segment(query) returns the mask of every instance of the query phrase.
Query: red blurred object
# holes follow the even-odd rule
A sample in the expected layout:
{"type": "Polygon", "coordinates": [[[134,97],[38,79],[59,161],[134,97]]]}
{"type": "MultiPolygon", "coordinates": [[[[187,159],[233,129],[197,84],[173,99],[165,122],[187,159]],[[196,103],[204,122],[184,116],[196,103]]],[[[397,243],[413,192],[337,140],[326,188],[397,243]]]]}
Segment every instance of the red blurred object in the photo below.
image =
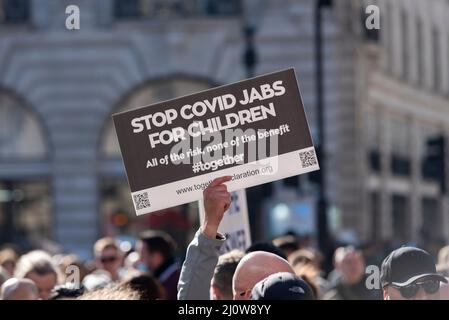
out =
{"type": "Polygon", "coordinates": [[[178,207],[174,207],[149,214],[147,219],[148,223],[152,228],[161,229],[171,225],[173,227],[184,230],[189,230],[191,227],[191,222],[187,215],[183,213],[183,211],[178,207]]]}
{"type": "Polygon", "coordinates": [[[122,213],[116,213],[111,216],[111,220],[112,224],[116,227],[123,227],[127,225],[129,221],[129,217],[126,214],[122,213]]]}

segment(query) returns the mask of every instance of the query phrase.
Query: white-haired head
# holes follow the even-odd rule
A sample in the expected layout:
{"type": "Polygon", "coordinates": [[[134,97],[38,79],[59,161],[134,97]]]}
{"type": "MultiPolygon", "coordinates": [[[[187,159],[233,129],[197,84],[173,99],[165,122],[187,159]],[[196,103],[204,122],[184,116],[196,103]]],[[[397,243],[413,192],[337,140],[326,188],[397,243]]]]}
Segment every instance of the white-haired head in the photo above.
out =
{"type": "Polygon", "coordinates": [[[19,261],[18,261],[15,273],[15,277],[21,279],[28,278],[34,281],[39,290],[39,297],[45,300],[50,298],[52,289],[60,282],[61,277],[60,272],[53,262],[51,256],[47,253],[40,250],[32,251],[20,257],[19,261]]]}
{"type": "Polygon", "coordinates": [[[38,295],[38,288],[32,280],[28,279],[23,279],[11,278],[6,281],[2,284],[0,291],[0,300],[37,300],[39,296],[38,295]]]}

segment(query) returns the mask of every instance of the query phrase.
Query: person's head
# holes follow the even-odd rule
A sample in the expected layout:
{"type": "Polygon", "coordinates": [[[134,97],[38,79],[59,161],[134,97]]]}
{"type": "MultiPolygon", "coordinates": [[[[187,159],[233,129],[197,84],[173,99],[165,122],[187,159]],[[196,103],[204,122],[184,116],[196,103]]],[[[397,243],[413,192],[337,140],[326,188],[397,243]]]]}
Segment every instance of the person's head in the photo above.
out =
{"type": "Polygon", "coordinates": [[[351,246],[346,247],[341,247],[336,250],[334,257],[335,268],[341,273],[343,283],[354,284],[362,280],[365,273],[365,264],[363,256],[360,250],[358,250],[351,246]]]}
{"type": "Polygon", "coordinates": [[[39,297],[38,289],[36,285],[32,280],[28,279],[24,279],[10,278],[1,286],[0,293],[0,300],[37,300],[39,297]]]}
{"type": "Polygon", "coordinates": [[[299,249],[298,239],[295,236],[291,235],[286,235],[277,238],[273,240],[273,244],[281,250],[287,258],[294,252],[299,249]]]}
{"type": "Polygon", "coordinates": [[[123,257],[120,249],[115,239],[108,237],[98,239],[94,245],[94,254],[97,268],[105,270],[110,273],[112,279],[115,280],[118,278],[118,273],[121,266],[123,257]]]}
{"type": "Polygon", "coordinates": [[[317,283],[316,284],[317,278],[320,274],[320,270],[318,267],[318,259],[316,255],[313,251],[305,249],[301,249],[296,251],[289,256],[289,262],[292,266],[294,270],[296,275],[301,277],[305,281],[309,284],[315,296],[317,298],[320,294],[317,283]]]}
{"type": "Polygon", "coordinates": [[[13,276],[16,265],[18,258],[17,254],[13,249],[9,248],[5,248],[5,249],[0,250],[0,266],[8,273],[10,277],[13,276]]]}
{"type": "Polygon", "coordinates": [[[148,300],[165,299],[165,292],[164,288],[159,281],[149,274],[141,273],[130,278],[122,283],[122,285],[127,286],[133,290],[139,293],[140,297],[140,300],[148,300]]]}
{"type": "Polygon", "coordinates": [[[290,255],[288,259],[289,263],[291,264],[293,268],[300,265],[307,265],[312,264],[318,267],[318,259],[316,255],[313,251],[306,249],[300,249],[295,251],[291,254],[290,255]]]}
{"type": "Polygon", "coordinates": [[[233,298],[236,300],[248,300],[251,296],[251,291],[256,283],[272,274],[280,272],[288,272],[294,274],[293,270],[289,263],[284,259],[272,253],[260,251],[255,251],[244,256],[239,263],[235,271],[233,278],[233,298]]]}
{"type": "Polygon", "coordinates": [[[23,255],[18,261],[16,269],[15,276],[20,279],[27,278],[32,280],[36,285],[39,291],[39,296],[41,299],[46,300],[50,298],[52,289],[56,286],[60,277],[57,267],[54,265],[50,255],[43,251],[35,250],[23,255]]]}
{"type": "Polygon", "coordinates": [[[263,242],[258,242],[254,243],[249,247],[247,248],[245,253],[249,253],[258,251],[262,251],[272,253],[286,260],[287,260],[287,257],[282,250],[270,242],[265,242],[261,241],[263,242]]]}
{"type": "Polygon", "coordinates": [[[257,283],[252,290],[251,295],[251,300],[315,300],[316,297],[308,283],[298,276],[287,272],[279,272],[269,276],[257,283]]]}
{"type": "Polygon", "coordinates": [[[82,279],[82,284],[86,289],[88,291],[94,291],[107,286],[114,282],[113,281],[110,275],[110,273],[102,269],[99,269],[85,276],[83,280],[82,279]]]}
{"type": "Polygon", "coordinates": [[[238,264],[243,257],[244,253],[238,250],[234,250],[220,256],[216,267],[214,273],[211,283],[211,293],[213,300],[232,300],[233,295],[232,290],[232,280],[233,276],[238,264]]]}
{"type": "Polygon", "coordinates": [[[449,245],[447,246],[445,246],[439,250],[438,254],[438,258],[437,271],[444,274],[448,275],[449,271],[449,245]]]}
{"type": "Polygon", "coordinates": [[[9,280],[10,276],[8,272],[3,268],[0,265],[0,287],[8,278],[9,280]]]}
{"type": "Polygon", "coordinates": [[[384,260],[381,267],[381,283],[383,291],[383,296],[385,300],[432,300],[439,299],[440,282],[448,283],[446,279],[437,273],[435,263],[431,255],[424,250],[412,247],[402,247],[390,253],[384,260]]]}
{"type": "Polygon", "coordinates": [[[175,245],[174,241],[171,236],[164,232],[160,231],[146,231],[141,234],[139,241],[137,245],[137,249],[139,253],[141,262],[148,268],[153,271],[160,267],[168,261],[172,260],[174,256],[175,245]]]}
{"type": "Polygon", "coordinates": [[[77,300],[140,300],[140,296],[139,293],[128,286],[117,284],[113,284],[106,287],[85,293],[77,298],[77,300]]]}

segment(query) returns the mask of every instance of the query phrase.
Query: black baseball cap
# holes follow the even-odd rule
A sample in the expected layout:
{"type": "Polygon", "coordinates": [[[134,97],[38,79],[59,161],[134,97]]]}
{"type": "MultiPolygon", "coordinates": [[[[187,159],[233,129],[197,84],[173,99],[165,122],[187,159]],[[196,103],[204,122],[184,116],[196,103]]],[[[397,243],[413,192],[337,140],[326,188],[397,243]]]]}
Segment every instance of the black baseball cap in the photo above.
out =
{"type": "Polygon", "coordinates": [[[431,255],[425,251],[421,249],[413,247],[402,247],[390,253],[384,260],[381,267],[381,281],[382,287],[389,285],[393,285],[399,287],[407,286],[420,279],[425,278],[429,278],[441,281],[447,283],[446,278],[436,273],[436,265],[431,255]]]}
{"type": "Polygon", "coordinates": [[[279,272],[271,275],[256,284],[252,291],[252,300],[315,300],[315,297],[311,288],[302,278],[293,274],[286,272],[279,272]]]}

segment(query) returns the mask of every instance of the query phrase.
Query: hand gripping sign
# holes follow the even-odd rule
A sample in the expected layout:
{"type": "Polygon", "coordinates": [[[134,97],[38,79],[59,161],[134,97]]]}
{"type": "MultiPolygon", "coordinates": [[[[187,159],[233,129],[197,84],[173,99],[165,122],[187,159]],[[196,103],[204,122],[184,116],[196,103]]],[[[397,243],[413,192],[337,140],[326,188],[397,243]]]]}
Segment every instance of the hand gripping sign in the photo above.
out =
{"type": "MultiPolygon", "coordinates": [[[[226,253],[235,249],[238,249],[244,252],[251,244],[250,230],[247,205],[246,194],[245,190],[239,190],[231,193],[231,198],[232,200],[231,205],[224,215],[219,227],[218,232],[226,236],[226,241],[220,250],[220,254],[226,253]]],[[[203,201],[199,201],[198,206],[199,204],[200,223],[203,225],[205,214],[203,201]]]]}
{"type": "Polygon", "coordinates": [[[114,122],[136,212],[139,215],[202,199],[202,192],[213,179],[221,176],[230,175],[234,178],[227,184],[229,192],[320,169],[319,168],[294,70],[288,69],[200,92],[190,95],[113,115],[114,122]]]}

